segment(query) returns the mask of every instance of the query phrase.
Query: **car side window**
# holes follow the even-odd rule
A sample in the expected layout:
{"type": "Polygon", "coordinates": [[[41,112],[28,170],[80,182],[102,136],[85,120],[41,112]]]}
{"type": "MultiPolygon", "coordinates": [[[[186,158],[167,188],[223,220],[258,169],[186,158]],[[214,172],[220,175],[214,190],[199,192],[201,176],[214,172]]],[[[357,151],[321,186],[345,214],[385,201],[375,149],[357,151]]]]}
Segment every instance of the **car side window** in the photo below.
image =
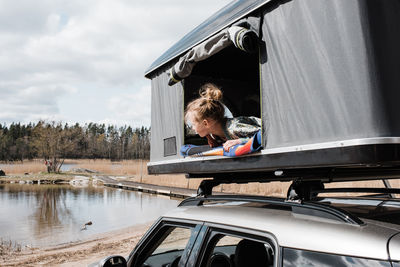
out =
{"type": "Polygon", "coordinates": [[[226,267],[263,266],[267,266],[265,267],[273,266],[274,262],[274,251],[272,247],[269,243],[244,236],[219,233],[211,236],[207,243],[202,261],[200,267],[226,267]]]}
{"type": "Polygon", "coordinates": [[[165,232],[157,242],[147,253],[148,257],[144,260],[143,267],[159,267],[163,266],[170,267],[174,267],[178,266],[179,262],[188,243],[192,234],[192,228],[178,227],[169,226],[165,231],[165,232]]]}
{"type": "Polygon", "coordinates": [[[336,255],[324,253],[310,251],[298,250],[300,249],[283,248],[283,267],[311,266],[338,267],[360,267],[367,266],[386,267],[390,267],[391,265],[389,262],[376,260],[353,257],[340,255],[336,255]]]}

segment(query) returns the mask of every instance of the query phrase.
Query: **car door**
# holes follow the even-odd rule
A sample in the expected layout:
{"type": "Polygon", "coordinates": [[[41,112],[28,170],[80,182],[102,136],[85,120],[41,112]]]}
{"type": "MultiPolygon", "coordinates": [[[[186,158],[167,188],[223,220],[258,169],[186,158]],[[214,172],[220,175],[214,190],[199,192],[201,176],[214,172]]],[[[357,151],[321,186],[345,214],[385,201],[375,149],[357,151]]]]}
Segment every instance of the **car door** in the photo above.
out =
{"type": "Polygon", "coordinates": [[[223,225],[209,224],[205,224],[197,239],[197,241],[187,262],[187,266],[210,267],[229,267],[256,266],[273,267],[278,266],[279,249],[273,236],[267,233],[243,228],[223,225]]]}
{"type": "Polygon", "coordinates": [[[128,258],[128,262],[127,266],[136,267],[181,267],[185,266],[187,260],[190,255],[193,246],[202,227],[203,223],[184,220],[176,220],[168,218],[161,218],[145,235],[128,258]]]}

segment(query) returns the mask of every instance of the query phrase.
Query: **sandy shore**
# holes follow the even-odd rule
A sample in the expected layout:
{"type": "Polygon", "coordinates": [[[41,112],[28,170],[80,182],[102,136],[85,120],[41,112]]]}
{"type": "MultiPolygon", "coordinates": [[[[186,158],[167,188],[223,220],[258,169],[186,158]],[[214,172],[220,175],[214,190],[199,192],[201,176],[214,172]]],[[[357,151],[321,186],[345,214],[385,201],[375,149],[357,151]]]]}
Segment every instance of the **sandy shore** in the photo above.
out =
{"type": "Polygon", "coordinates": [[[20,252],[16,252],[0,256],[0,266],[57,266],[61,267],[86,266],[103,258],[110,255],[121,255],[125,257],[129,254],[143,235],[151,225],[152,223],[135,226],[93,236],[89,239],[83,241],[56,246],[31,249],[25,248],[20,252]]]}

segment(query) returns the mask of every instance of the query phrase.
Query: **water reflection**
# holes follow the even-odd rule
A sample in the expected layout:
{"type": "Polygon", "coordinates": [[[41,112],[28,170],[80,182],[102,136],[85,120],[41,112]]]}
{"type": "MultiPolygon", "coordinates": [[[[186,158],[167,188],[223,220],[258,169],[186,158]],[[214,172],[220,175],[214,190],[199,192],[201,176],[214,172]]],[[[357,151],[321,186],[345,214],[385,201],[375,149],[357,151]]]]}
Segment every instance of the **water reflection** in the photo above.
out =
{"type": "Polygon", "coordinates": [[[154,220],[168,210],[176,207],[178,201],[141,193],[102,187],[93,187],[77,188],[67,185],[32,185],[4,184],[0,187],[0,238],[7,239],[36,246],[65,243],[82,239],[94,234],[113,230],[154,220]],[[93,225],[87,227],[86,231],[81,231],[82,226],[88,221],[92,221],[93,225]]]}
{"type": "Polygon", "coordinates": [[[70,210],[67,206],[65,201],[66,199],[66,188],[58,188],[54,186],[44,186],[44,188],[36,187],[37,192],[36,196],[37,208],[32,216],[32,220],[34,229],[35,236],[40,236],[44,233],[52,232],[53,229],[58,227],[62,225],[62,222],[69,218],[72,214],[70,210]]]}

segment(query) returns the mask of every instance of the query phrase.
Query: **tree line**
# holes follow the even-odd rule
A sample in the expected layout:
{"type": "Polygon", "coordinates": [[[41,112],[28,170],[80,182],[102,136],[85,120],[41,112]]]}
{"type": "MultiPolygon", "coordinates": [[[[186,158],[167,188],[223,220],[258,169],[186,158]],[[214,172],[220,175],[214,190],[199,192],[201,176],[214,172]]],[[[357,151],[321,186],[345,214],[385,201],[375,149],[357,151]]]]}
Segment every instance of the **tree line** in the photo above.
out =
{"type": "Polygon", "coordinates": [[[76,159],[82,158],[119,160],[126,159],[148,159],[150,154],[150,129],[145,127],[133,128],[129,126],[118,127],[113,125],[109,125],[93,123],[82,125],[78,123],[74,125],[64,124],[60,122],[52,122],[40,121],[37,123],[31,123],[27,124],[13,123],[9,126],[0,124],[0,161],[12,161],[38,158],[42,158],[57,165],[57,161],[67,158],[76,159]]]}

